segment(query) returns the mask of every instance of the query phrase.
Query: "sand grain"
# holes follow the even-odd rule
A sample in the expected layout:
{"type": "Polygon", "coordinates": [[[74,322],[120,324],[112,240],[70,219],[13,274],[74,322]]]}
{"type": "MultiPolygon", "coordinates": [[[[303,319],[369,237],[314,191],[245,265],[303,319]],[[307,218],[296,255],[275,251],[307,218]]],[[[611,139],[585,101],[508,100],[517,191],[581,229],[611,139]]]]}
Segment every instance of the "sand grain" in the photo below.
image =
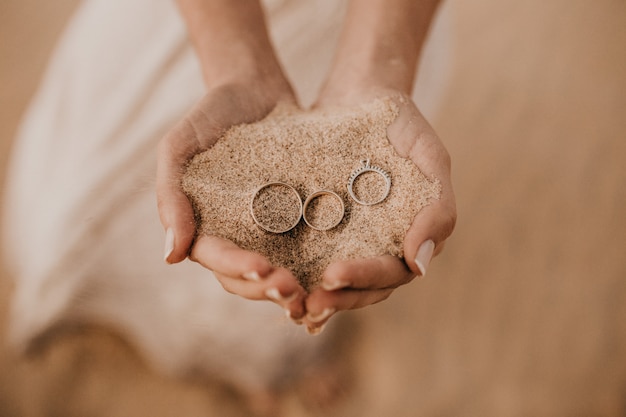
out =
{"type": "MultiPolygon", "coordinates": [[[[243,248],[265,254],[273,264],[289,268],[308,289],[316,285],[323,270],[334,260],[372,257],[387,254],[401,257],[404,235],[416,214],[433,198],[440,198],[440,185],[437,179],[424,176],[412,162],[398,155],[387,139],[386,128],[397,116],[397,108],[390,100],[382,98],[358,107],[304,111],[292,106],[279,106],[262,121],[232,127],[211,149],[195,156],[190,162],[183,179],[183,189],[191,200],[198,219],[198,232],[228,238],[243,248]],[[346,212],[340,224],[331,230],[319,231],[308,227],[302,219],[295,228],[283,234],[270,233],[256,225],[250,212],[250,205],[255,192],[263,184],[274,181],[286,183],[295,188],[303,200],[316,191],[324,189],[334,191],[343,199],[346,212]],[[393,180],[389,195],[382,203],[371,206],[358,205],[348,194],[347,185],[351,174],[365,159],[387,171],[393,180]]],[[[377,174],[366,174],[355,180],[355,191],[366,200],[376,198],[384,185],[377,174]]],[[[336,208],[327,195],[308,210],[320,210],[310,214],[313,220],[324,225],[323,212],[336,216],[336,208]]],[[[294,216],[291,208],[286,207],[286,222],[294,216]]]]}

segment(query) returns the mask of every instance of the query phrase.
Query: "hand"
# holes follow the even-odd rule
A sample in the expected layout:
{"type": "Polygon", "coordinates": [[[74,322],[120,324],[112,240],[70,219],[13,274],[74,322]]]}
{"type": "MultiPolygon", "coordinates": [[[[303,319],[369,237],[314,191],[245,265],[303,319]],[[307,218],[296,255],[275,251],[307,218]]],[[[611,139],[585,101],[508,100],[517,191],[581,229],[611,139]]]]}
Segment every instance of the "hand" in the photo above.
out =
{"type": "Polygon", "coordinates": [[[292,274],[286,269],[273,267],[267,259],[259,254],[243,250],[230,241],[212,236],[199,236],[194,243],[196,232],[193,209],[190,202],[181,189],[181,180],[186,164],[196,154],[211,148],[227,129],[235,125],[254,122],[263,118],[280,102],[296,102],[289,84],[281,76],[270,79],[264,78],[226,84],[211,89],[206,95],[161,141],[158,149],[157,194],[159,214],[166,233],[166,247],[165,260],[169,263],[178,263],[187,257],[213,271],[220,282],[227,291],[253,300],[268,299],[282,306],[292,318],[297,319],[304,315],[303,301],[306,293],[292,274]]]}
{"type": "Polygon", "coordinates": [[[322,276],[321,286],[313,291],[306,300],[307,315],[304,321],[310,333],[317,333],[334,313],[339,311],[360,308],[385,300],[397,288],[412,281],[416,276],[424,276],[429,265],[431,258],[441,252],[444,242],[452,232],[456,219],[455,201],[450,178],[450,157],[436,134],[409,97],[396,91],[384,89],[374,94],[355,94],[336,100],[326,99],[319,102],[320,106],[331,104],[351,105],[377,97],[391,96],[399,109],[398,117],[387,129],[388,139],[400,155],[411,159],[427,177],[435,176],[440,182],[443,189],[439,200],[433,200],[417,214],[405,237],[404,244],[404,261],[399,258],[391,256],[335,262],[326,269],[322,276]]]}

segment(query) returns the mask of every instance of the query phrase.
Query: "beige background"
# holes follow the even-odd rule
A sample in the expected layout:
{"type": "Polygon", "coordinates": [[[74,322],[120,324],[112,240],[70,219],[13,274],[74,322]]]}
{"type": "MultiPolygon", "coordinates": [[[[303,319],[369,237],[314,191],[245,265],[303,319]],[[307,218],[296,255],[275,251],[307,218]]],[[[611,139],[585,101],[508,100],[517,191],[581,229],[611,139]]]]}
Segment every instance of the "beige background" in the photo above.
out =
{"type": "MultiPolygon", "coordinates": [[[[455,38],[454,73],[439,119],[432,121],[452,153],[459,212],[458,227],[445,252],[434,262],[428,278],[400,290],[389,301],[359,313],[365,320],[365,335],[354,355],[360,382],[353,396],[331,415],[458,416],[626,416],[626,159],[626,2],[619,0],[448,0],[454,12],[455,38]]],[[[69,329],[26,359],[15,358],[5,347],[0,349],[0,416],[92,416],[247,415],[228,392],[209,381],[177,381],[153,374],[123,341],[104,329],[69,329]]],[[[17,121],[35,87],[52,45],[75,1],[1,0],[0,5],[0,166],[4,168],[17,121]]],[[[0,331],[4,332],[11,277],[0,275],[0,331]]],[[[285,402],[285,415],[313,415],[289,396],[285,402]]]]}

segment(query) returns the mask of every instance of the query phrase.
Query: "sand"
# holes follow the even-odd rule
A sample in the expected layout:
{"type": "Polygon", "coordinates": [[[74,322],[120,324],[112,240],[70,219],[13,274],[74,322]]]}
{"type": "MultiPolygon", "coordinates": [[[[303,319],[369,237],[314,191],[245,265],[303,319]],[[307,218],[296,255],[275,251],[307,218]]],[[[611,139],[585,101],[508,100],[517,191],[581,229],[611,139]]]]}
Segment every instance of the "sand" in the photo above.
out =
{"type": "Polygon", "coordinates": [[[303,219],[305,223],[314,229],[322,231],[329,230],[337,226],[342,221],[345,214],[345,205],[342,198],[335,193],[325,190],[321,190],[308,197],[303,208],[303,219]]]}
{"type": "Polygon", "coordinates": [[[287,232],[297,225],[302,215],[302,201],[300,196],[294,188],[286,184],[276,182],[264,185],[257,190],[253,195],[251,206],[251,214],[257,225],[270,232],[277,233],[287,232]]]}
{"type": "MultiPolygon", "coordinates": [[[[439,198],[441,187],[438,179],[426,177],[413,162],[398,155],[387,139],[386,128],[397,116],[397,108],[390,99],[379,99],[357,107],[305,111],[290,105],[279,106],[262,121],[233,127],[210,149],[195,156],[188,165],[182,184],[185,192],[191,200],[196,214],[198,233],[228,238],[243,248],[263,254],[275,265],[290,269],[306,289],[316,286],[324,270],[333,261],[384,255],[403,256],[403,238],[414,217],[430,200],[439,198]],[[390,192],[382,202],[374,205],[360,205],[349,195],[347,186],[352,173],[362,167],[364,159],[388,173],[391,178],[390,192]],[[330,194],[319,195],[306,208],[307,221],[319,229],[330,227],[340,216],[340,224],[328,230],[317,230],[301,219],[294,228],[284,233],[274,233],[264,229],[283,230],[293,221],[298,202],[286,186],[267,187],[254,197],[260,187],[269,182],[281,182],[293,187],[303,202],[318,190],[328,190],[337,194],[344,203],[345,213],[341,219],[340,202],[330,194]],[[267,227],[262,228],[253,220],[252,209],[258,221],[267,227]]],[[[379,173],[367,172],[354,179],[353,190],[358,199],[367,202],[379,200],[387,183],[379,173]]]]}

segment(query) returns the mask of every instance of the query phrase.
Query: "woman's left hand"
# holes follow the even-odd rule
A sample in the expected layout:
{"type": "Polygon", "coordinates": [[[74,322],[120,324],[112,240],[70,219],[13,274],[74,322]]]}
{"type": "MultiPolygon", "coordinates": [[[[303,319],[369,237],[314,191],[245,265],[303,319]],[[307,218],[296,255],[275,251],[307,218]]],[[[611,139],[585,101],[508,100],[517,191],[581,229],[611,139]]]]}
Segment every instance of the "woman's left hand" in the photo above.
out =
{"type": "MultiPolygon", "coordinates": [[[[411,159],[427,177],[435,177],[440,181],[442,188],[439,200],[433,200],[418,213],[407,232],[404,241],[404,259],[389,255],[373,258],[333,262],[323,273],[320,287],[313,290],[306,300],[307,315],[304,319],[304,323],[311,334],[319,333],[330,317],[338,311],[361,308],[387,299],[395,289],[410,282],[417,276],[424,277],[432,257],[441,252],[445,241],[452,233],[456,220],[456,206],[450,178],[450,157],[440,139],[409,97],[396,91],[379,91],[375,94],[353,96],[348,100],[342,99],[340,105],[352,105],[378,97],[391,97],[398,107],[399,113],[396,119],[387,129],[388,139],[400,156],[411,159]]],[[[322,101],[317,105],[336,104],[336,102],[322,101]]]]}

